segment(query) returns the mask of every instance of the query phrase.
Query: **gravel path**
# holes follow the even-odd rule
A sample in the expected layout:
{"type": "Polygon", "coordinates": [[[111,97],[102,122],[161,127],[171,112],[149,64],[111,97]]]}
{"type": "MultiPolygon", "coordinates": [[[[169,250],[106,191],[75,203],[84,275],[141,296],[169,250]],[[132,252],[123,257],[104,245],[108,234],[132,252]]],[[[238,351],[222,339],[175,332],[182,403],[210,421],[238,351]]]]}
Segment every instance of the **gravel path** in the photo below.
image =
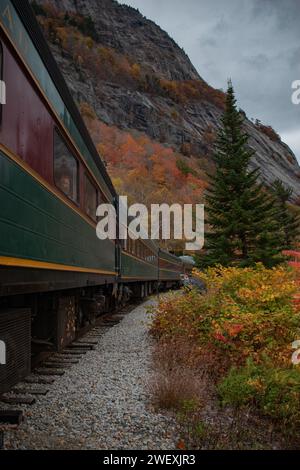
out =
{"type": "Polygon", "coordinates": [[[148,321],[147,307],[154,301],[148,301],[125,316],[121,323],[109,329],[101,338],[96,350],[89,352],[75,365],[51,385],[47,395],[38,399],[36,404],[30,407],[21,407],[25,410],[26,420],[18,429],[5,431],[5,449],[94,449],[114,450],[139,449],[152,450],[175,449],[178,441],[175,422],[173,418],[155,413],[149,402],[146,384],[151,368],[151,341],[148,335],[148,321]]]}

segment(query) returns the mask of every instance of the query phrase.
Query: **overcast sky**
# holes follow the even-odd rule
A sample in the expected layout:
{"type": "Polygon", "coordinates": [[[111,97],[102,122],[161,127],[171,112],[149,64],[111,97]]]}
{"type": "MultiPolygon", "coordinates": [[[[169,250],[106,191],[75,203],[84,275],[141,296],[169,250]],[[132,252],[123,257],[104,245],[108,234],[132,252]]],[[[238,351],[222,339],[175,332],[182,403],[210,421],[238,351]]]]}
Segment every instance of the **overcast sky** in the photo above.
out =
{"type": "Polygon", "coordinates": [[[249,118],[258,118],[264,123],[272,125],[282,138],[292,149],[300,162],[300,105],[293,105],[291,99],[292,92],[291,85],[294,80],[300,80],[300,0],[119,0],[120,3],[125,3],[139,9],[141,13],[162,27],[186,52],[204,80],[216,88],[226,88],[227,78],[231,77],[235,88],[239,106],[246,111],[249,118]]]}

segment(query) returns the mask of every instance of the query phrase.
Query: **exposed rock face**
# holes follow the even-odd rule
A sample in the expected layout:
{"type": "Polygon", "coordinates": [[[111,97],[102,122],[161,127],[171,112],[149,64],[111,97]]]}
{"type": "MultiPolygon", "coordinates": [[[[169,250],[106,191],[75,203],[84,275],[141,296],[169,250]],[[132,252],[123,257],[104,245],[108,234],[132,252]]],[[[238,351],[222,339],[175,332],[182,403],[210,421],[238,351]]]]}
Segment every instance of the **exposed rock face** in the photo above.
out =
{"type": "MultiPolygon", "coordinates": [[[[61,48],[51,43],[50,45],[76,101],[87,101],[95,110],[98,117],[108,124],[112,124],[124,129],[134,129],[144,132],[153,138],[180,148],[184,142],[192,145],[193,153],[200,157],[207,152],[207,144],[203,136],[209,127],[215,129],[220,126],[221,109],[209,100],[195,100],[180,104],[167,97],[133,89],[122,84],[100,79],[88,69],[79,72],[71,57],[61,53],[61,48]]],[[[120,4],[113,0],[37,0],[41,4],[51,4],[61,11],[71,12],[93,18],[98,44],[114,48],[118,53],[134,58],[135,63],[144,65],[157,76],[167,80],[198,80],[204,83],[187,56],[165,32],[151,21],[143,17],[136,9],[120,4]]],[[[262,176],[268,185],[278,178],[294,189],[294,198],[300,198],[300,168],[294,155],[287,145],[280,141],[272,140],[269,136],[262,132],[250,121],[246,118],[245,127],[250,137],[249,144],[256,152],[252,162],[252,166],[259,166],[262,176]]]]}
{"type": "Polygon", "coordinates": [[[113,0],[39,0],[41,4],[50,3],[57,7],[60,11],[67,11],[91,17],[94,21],[99,43],[113,48],[124,54],[134,57],[136,62],[149,65],[153,72],[158,72],[160,76],[172,80],[195,79],[201,79],[185,53],[176,44],[169,36],[154,23],[145,18],[136,10],[125,5],[121,5],[113,0]]]}

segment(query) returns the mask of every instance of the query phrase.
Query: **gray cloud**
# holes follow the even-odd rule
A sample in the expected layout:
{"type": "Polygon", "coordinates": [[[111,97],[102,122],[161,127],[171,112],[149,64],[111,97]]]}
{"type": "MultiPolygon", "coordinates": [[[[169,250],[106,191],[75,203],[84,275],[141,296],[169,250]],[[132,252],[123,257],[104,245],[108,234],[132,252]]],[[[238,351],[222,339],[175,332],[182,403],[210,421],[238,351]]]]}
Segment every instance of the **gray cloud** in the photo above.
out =
{"type": "Polygon", "coordinates": [[[250,118],[257,118],[275,128],[292,148],[300,161],[300,105],[293,105],[291,99],[291,85],[294,80],[300,79],[300,0],[185,0],[118,0],[141,10],[140,12],[163,28],[187,53],[200,74],[208,83],[217,88],[225,88],[229,76],[233,80],[240,108],[245,110],[250,118]]]}

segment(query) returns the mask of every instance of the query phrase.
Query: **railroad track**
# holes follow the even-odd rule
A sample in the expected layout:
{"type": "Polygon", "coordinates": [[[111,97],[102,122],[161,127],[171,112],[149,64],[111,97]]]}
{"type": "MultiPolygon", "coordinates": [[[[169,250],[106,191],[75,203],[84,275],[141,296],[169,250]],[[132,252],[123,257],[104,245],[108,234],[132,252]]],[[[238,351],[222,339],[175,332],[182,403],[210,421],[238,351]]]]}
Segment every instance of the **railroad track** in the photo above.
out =
{"type": "Polygon", "coordinates": [[[74,365],[79,363],[80,359],[88,352],[94,350],[105,333],[114,326],[120,323],[125,316],[142,302],[132,302],[111,313],[103,315],[97,319],[96,324],[88,329],[87,328],[80,333],[78,338],[62,351],[49,353],[47,357],[32,370],[31,374],[16,385],[10,391],[0,395],[0,425],[20,425],[24,418],[22,406],[31,406],[36,402],[39,396],[45,396],[48,392],[51,386],[74,365]],[[12,408],[17,407],[18,409],[12,408]]]}

